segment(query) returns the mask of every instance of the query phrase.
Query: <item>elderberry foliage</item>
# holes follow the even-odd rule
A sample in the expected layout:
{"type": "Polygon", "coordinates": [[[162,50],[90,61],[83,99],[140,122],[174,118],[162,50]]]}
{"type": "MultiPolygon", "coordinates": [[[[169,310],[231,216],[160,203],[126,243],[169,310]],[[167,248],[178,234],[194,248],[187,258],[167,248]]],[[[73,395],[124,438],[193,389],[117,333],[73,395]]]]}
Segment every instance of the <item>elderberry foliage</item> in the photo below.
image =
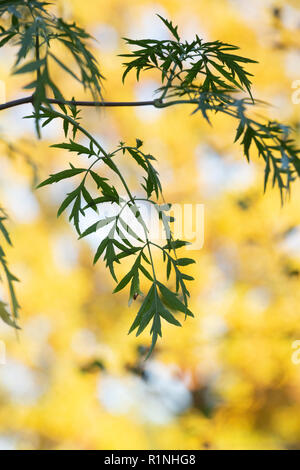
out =
{"type": "MultiPolygon", "coordinates": [[[[141,303],[129,331],[139,335],[149,326],[152,341],[148,353],[149,357],[162,333],[163,321],[180,327],[180,313],[185,317],[194,316],[189,307],[190,295],[187,284],[194,279],[185,272],[186,267],[194,263],[193,259],[181,256],[181,251],[189,242],[175,239],[172,232],[173,218],[170,214],[171,205],[165,203],[155,158],[144,150],[143,142],[138,138],[133,146],[122,142],[113,150],[107,151],[83,125],[76,99],[67,100],[59,84],[54,83],[50,70],[54,64],[90,92],[94,100],[102,100],[102,74],[95,58],[89,48],[91,36],[75,23],[68,23],[53,14],[53,7],[50,3],[36,0],[2,0],[0,4],[0,47],[11,45],[17,47],[16,58],[12,73],[31,77],[29,82],[24,85],[24,90],[31,90],[32,114],[26,117],[34,120],[38,136],[41,137],[41,130],[54,120],[61,121],[65,137],[65,141],[51,145],[55,149],[62,149],[86,159],[86,164],[76,165],[76,158],[65,168],[40,183],[39,188],[70,180],[74,187],[62,201],[57,213],[58,217],[67,214],[80,240],[105,229],[94,256],[94,264],[102,258],[116,284],[114,293],[128,288],[130,305],[141,303]],[[161,245],[153,241],[149,227],[142,210],[144,204],[151,207],[164,232],[164,239],[161,245]],[[136,166],[136,173],[140,175],[139,190],[134,193],[126,180],[122,162],[131,159],[136,166]],[[97,214],[98,220],[86,228],[82,228],[85,218],[91,209],[97,214]],[[72,60],[68,61],[57,55],[55,44],[63,46],[72,60]],[[131,264],[124,277],[119,277],[120,265],[126,258],[131,264]],[[158,272],[155,265],[156,255],[161,256],[165,267],[165,273],[158,272]]],[[[130,71],[135,71],[138,81],[142,72],[153,68],[159,72],[162,83],[152,104],[158,108],[188,104],[209,123],[213,114],[222,113],[237,120],[235,141],[240,143],[247,161],[255,153],[265,162],[265,190],[270,179],[279,189],[282,201],[289,192],[291,184],[300,174],[299,150],[291,137],[292,128],[277,122],[254,119],[250,110],[261,103],[253,98],[251,90],[251,74],[246,68],[257,61],[239,55],[237,46],[218,41],[206,42],[197,36],[192,42],[182,41],[177,27],[170,21],[159,16],[172,37],[166,40],[144,39],[140,40],[124,39],[133,51],[122,55],[126,58],[123,82],[130,71]]],[[[11,302],[11,314],[4,303],[0,301],[0,318],[16,329],[19,306],[14,289],[15,276],[9,270],[2,244],[0,248],[0,263],[9,287],[11,302]]],[[[11,244],[5,223],[6,215],[0,214],[0,234],[6,243],[11,244]]]]}

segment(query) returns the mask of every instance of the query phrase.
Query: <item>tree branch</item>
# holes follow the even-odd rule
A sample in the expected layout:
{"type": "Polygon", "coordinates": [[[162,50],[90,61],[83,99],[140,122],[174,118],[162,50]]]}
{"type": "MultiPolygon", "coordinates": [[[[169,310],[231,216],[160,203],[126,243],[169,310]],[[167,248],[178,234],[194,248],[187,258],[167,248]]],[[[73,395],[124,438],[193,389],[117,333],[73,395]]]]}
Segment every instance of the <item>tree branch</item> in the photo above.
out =
{"type": "MultiPolygon", "coordinates": [[[[92,107],[113,107],[148,106],[156,106],[157,100],[145,101],[121,102],[99,101],[76,101],[78,100],[65,101],[49,98],[46,102],[53,104],[59,104],[72,105],[92,107]]],[[[0,104],[0,111],[3,110],[24,104],[33,103],[34,97],[33,95],[15,100],[0,104]]]]}
{"type": "MultiPolygon", "coordinates": [[[[87,107],[126,107],[149,106],[153,106],[156,108],[163,108],[179,104],[199,104],[199,100],[195,99],[179,99],[165,102],[160,99],[156,99],[147,101],[131,101],[127,102],[109,101],[94,101],[62,100],[50,98],[46,99],[47,103],[54,104],[73,105],[87,107]]],[[[34,95],[15,100],[0,104],[0,111],[14,107],[24,104],[33,103],[34,101],[34,95]]]]}
{"type": "Polygon", "coordinates": [[[34,97],[30,96],[28,97],[27,97],[19,99],[4,103],[0,105],[0,110],[4,110],[13,107],[28,103],[32,103],[33,102],[33,98],[34,97]]]}

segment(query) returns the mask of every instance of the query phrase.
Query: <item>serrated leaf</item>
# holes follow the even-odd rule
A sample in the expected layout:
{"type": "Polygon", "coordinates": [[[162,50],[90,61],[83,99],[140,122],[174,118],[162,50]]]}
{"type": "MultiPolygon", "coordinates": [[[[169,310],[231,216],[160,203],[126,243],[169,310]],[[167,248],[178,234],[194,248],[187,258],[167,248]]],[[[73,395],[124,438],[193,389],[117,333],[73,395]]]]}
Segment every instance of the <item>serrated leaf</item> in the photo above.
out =
{"type": "Polygon", "coordinates": [[[93,262],[94,265],[98,260],[104,251],[106,247],[108,242],[108,238],[106,238],[102,240],[102,241],[98,247],[98,248],[95,255],[93,262]]]}
{"type": "Polygon", "coordinates": [[[80,168],[73,168],[65,170],[61,172],[52,175],[51,174],[49,178],[38,185],[37,188],[40,188],[47,185],[51,184],[56,183],[64,179],[66,179],[79,174],[86,171],[86,169],[80,168]]]}
{"type": "Polygon", "coordinates": [[[122,226],[127,233],[138,241],[143,243],[143,241],[125,221],[120,217],[119,216],[119,221],[122,226]]]}
{"type": "Polygon", "coordinates": [[[9,245],[12,245],[12,243],[8,232],[4,224],[3,225],[3,221],[7,220],[6,219],[6,217],[0,217],[0,230],[2,233],[2,234],[9,245]]]}
{"type": "Polygon", "coordinates": [[[162,15],[157,14],[157,15],[163,22],[173,35],[179,42],[180,38],[178,34],[178,26],[175,27],[172,22],[173,21],[169,21],[161,16],[162,15]]]}
{"type": "Polygon", "coordinates": [[[131,279],[134,275],[135,274],[131,271],[129,271],[123,278],[116,287],[113,292],[115,293],[120,291],[121,290],[129,283],[131,279]]]}
{"type": "Polygon", "coordinates": [[[75,152],[79,155],[82,154],[86,154],[90,155],[93,154],[90,149],[84,146],[77,143],[70,139],[70,143],[64,143],[51,145],[51,147],[56,148],[65,149],[71,152],[75,152]]]}
{"type": "Polygon", "coordinates": [[[64,200],[59,208],[57,214],[57,216],[58,218],[71,203],[76,197],[78,194],[78,188],[72,192],[71,193],[67,195],[66,199],[64,200]]]}
{"type": "Polygon", "coordinates": [[[186,265],[194,264],[195,262],[195,260],[190,258],[180,258],[176,260],[176,265],[181,266],[188,266],[186,265]]]}
{"type": "Polygon", "coordinates": [[[168,242],[163,248],[171,250],[172,249],[178,249],[185,246],[190,245],[191,245],[191,242],[186,241],[182,240],[168,240],[168,242]]]}
{"type": "Polygon", "coordinates": [[[155,284],[152,284],[151,288],[149,289],[148,293],[143,302],[139,310],[133,323],[130,328],[129,332],[127,333],[129,334],[133,331],[139,326],[142,319],[146,312],[152,311],[150,306],[153,306],[154,297],[155,289],[155,284]]]}
{"type": "Polygon", "coordinates": [[[153,281],[153,277],[151,275],[142,264],[139,267],[139,268],[146,278],[150,280],[152,283],[153,281]]]}
{"type": "Polygon", "coordinates": [[[162,309],[160,309],[160,316],[165,319],[168,323],[173,324],[173,325],[181,327],[182,326],[180,322],[166,309],[164,308],[162,309]]]}
{"type": "Polygon", "coordinates": [[[162,284],[158,282],[158,286],[163,300],[166,304],[166,305],[172,309],[177,310],[190,316],[194,316],[190,310],[182,303],[176,295],[165,286],[162,284]]]}
{"type": "Polygon", "coordinates": [[[82,194],[85,200],[88,205],[88,207],[91,207],[94,211],[98,213],[97,205],[95,204],[94,200],[90,194],[87,190],[85,186],[82,186],[81,189],[82,194]]]}

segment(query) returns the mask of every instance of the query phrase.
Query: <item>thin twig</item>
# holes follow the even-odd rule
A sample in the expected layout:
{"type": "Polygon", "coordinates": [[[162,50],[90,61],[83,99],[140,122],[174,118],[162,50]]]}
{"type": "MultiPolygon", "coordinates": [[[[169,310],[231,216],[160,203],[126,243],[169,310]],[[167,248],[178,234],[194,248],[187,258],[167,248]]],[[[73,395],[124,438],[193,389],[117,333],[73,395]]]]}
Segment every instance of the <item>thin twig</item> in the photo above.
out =
{"type": "MultiPolygon", "coordinates": [[[[156,106],[156,100],[146,101],[121,102],[99,101],[78,101],[74,100],[68,101],[64,101],[50,98],[46,101],[51,104],[59,104],[72,105],[92,107],[119,107],[142,106],[156,106]]],[[[0,104],[0,110],[4,110],[10,108],[24,104],[33,103],[34,96],[30,96],[15,100],[0,104]]]]}

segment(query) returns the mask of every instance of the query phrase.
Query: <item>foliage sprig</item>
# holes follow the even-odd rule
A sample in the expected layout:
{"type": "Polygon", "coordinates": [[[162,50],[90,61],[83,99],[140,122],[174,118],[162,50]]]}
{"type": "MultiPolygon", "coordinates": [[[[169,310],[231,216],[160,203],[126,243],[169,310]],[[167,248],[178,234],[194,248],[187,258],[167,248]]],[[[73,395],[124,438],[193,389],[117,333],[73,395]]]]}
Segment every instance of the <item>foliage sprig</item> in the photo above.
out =
{"type": "MultiPolygon", "coordinates": [[[[95,264],[102,256],[116,284],[115,293],[129,286],[129,304],[141,299],[141,304],[129,331],[140,335],[149,324],[152,340],[148,355],[152,353],[158,338],[162,336],[162,320],[176,326],[181,326],[176,314],[183,313],[185,317],[193,315],[189,307],[190,294],[186,284],[194,278],[182,270],[194,262],[191,258],[179,257],[177,252],[189,242],[174,239],[171,226],[174,220],[168,213],[171,206],[163,200],[161,184],[153,155],[144,152],[142,140],[136,139],[135,146],[122,143],[111,152],[106,151],[81,122],[79,104],[87,106],[112,106],[151,105],[162,108],[183,104],[193,105],[193,114],[199,113],[210,125],[213,114],[221,113],[237,120],[235,142],[239,142],[248,161],[254,152],[263,159],[265,167],[264,190],[270,179],[279,189],[282,201],[290,191],[291,184],[300,174],[299,150],[291,136],[292,128],[274,121],[255,120],[249,111],[261,103],[254,99],[251,90],[251,73],[244,67],[257,62],[238,54],[238,47],[221,41],[204,42],[197,34],[192,42],[182,41],[177,27],[170,21],[159,16],[172,37],[166,40],[146,39],[136,40],[125,38],[126,44],[135,50],[121,55],[126,58],[123,82],[131,71],[135,71],[138,81],[142,72],[153,69],[159,71],[161,82],[155,99],[145,102],[104,102],[102,98],[102,74],[95,58],[88,46],[92,37],[75,23],[68,23],[52,14],[49,3],[36,0],[3,0],[0,5],[0,47],[10,44],[18,47],[13,73],[23,75],[32,74],[31,81],[23,87],[32,92],[32,96],[2,105],[2,109],[26,103],[33,103],[33,113],[26,117],[34,119],[39,137],[42,129],[54,120],[61,120],[66,140],[51,146],[87,157],[88,164],[78,167],[70,162],[69,167],[49,176],[39,187],[47,186],[69,179],[75,182],[74,189],[66,195],[58,210],[58,217],[67,212],[81,240],[105,226],[109,233],[102,238],[94,256],[95,264]],[[80,102],[66,99],[62,90],[51,78],[50,67],[54,63],[92,94],[94,102],[80,102]],[[165,231],[165,242],[160,245],[151,240],[149,229],[142,213],[141,204],[153,205],[165,231]],[[142,195],[133,193],[124,175],[118,156],[132,159],[142,174],[140,185],[142,195]],[[160,252],[166,268],[165,280],[159,277],[155,268],[153,251],[160,252]],[[81,222],[90,208],[99,215],[99,219],[83,231],[81,222]],[[69,66],[55,51],[55,43],[64,46],[74,61],[69,66]],[[122,279],[118,279],[118,267],[125,258],[133,259],[130,269],[122,279]],[[126,220],[124,209],[128,209],[140,230],[126,220]],[[106,176],[107,170],[117,176],[118,184],[106,176]],[[105,215],[106,204],[112,209],[109,216],[105,215]],[[147,294],[143,295],[143,286],[147,286],[147,294]],[[172,279],[174,283],[172,289],[168,286],[172,279]],[[86,139],[82,144],[81,136],[86,139]]],[[[19,308],[14,289],[15,276],[10,273],[1,244],[0,251],[0,263],[9,284],[12,315],[8,311],[4,303],[0,302],[0,317],[15,328],[19,308]]],[[[7,243],[11,243],[5,224],[5,216],[0,216],[0,232],[7,243]]]]}

